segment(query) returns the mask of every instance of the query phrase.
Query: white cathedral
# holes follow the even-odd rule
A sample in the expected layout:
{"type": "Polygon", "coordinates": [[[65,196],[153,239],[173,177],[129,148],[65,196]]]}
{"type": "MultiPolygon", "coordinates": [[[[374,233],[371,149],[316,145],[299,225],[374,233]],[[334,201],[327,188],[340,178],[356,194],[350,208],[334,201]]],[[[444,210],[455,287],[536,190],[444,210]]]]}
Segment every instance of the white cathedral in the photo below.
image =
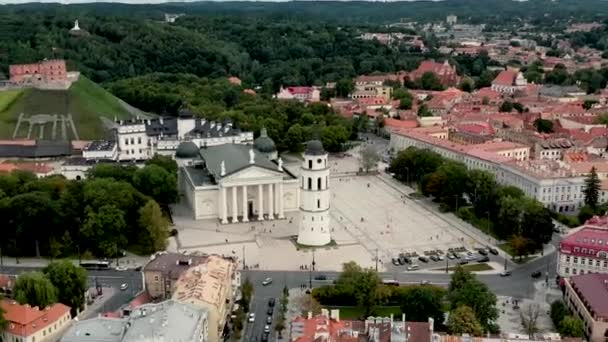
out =
{"type": "Polygon", "coordinates": [[[180,167],[178,178],[180,190],[195,219],[218,219],[221,224],[285,219],[288,212],[300,212],[299,232],[297,242],[302,245],[319,246],[328,244],[331,240],[329,224],[329,211],[330,205],[328,156],[319,140],[308,141],[301,167],[288,169],[277,155],[275,144],[267,135],[266,130],[262,129],[261,135],[255,140],[253,145],[231,143],[212,146],[200,147],[191,142],[182,142],[176,150],[175,157],[180,167]]]}

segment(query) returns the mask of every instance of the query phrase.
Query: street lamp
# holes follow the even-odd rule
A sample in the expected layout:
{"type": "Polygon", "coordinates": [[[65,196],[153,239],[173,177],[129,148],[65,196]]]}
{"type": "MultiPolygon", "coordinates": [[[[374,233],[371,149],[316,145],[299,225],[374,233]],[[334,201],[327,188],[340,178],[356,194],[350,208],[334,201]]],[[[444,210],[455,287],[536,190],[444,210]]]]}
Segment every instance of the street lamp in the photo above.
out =
{"type": "Polygon", "coordinates": [[[457,215],[458,207],[458,197],[459,197],[458,195],[454,195],[455,199],[455,212],[457,215]]]}

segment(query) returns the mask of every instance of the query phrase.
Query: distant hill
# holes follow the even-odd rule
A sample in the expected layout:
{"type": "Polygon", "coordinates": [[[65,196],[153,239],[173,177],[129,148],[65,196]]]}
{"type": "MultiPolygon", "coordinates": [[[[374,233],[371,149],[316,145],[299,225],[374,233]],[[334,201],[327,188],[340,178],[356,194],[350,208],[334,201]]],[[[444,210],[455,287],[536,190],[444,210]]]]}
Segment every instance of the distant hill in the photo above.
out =
{"type": "Polygon", "coordinates": [[[131,114],[120,104],[120,100],[92,81],[81,75],[78,81],[74,82],[68,90],[51,90],[29,89],[0,91],[0,139],[47,139],[56,140],[71,139],[90,140],[108,137],[110,132],[108,125],[114,118],[123,119],[131,118],[131,114]],[[19,127],[15,133],[15,128],[20,120],[19,127]],[[30,131],[30,122],[34,123],[30,131]]]}

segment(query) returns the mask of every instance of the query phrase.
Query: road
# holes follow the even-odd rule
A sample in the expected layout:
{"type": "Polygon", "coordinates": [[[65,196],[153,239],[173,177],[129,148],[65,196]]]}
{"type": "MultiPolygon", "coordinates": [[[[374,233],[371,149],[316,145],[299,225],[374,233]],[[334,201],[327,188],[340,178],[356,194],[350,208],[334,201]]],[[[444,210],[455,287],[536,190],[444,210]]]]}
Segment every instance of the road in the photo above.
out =
{"type": "MultiPolygon", "coordinates": [[[[86,313],[90,317],[98,313],[114,311],[118,310],[121,306],[131,301],[137,294],[143,290],[143,277],[141,272],[129,270],[125,271],[107,270],[102,271],[87,271],[87,284],[88,288],[95,287],[96,283],[104,287],[111,287],[117,289],[116,294],[107,300],[99,307],[94,310],[96,312],[86,313]],[[120,286],[126,283],[128,287],[125,291],[120,291],[120,286]]],[[[1,273],[11,275],[17,275],[24,272],[35,271],[43,269],[39,267],[15,266],[1,266],[1,273]]]]}
{"type": "MultiPolygon", "coordinates": [[[[249,278],[254,283],[254,295],[250,309],[255,313],[256,319],[253,324],[247,323],[243,336],[245,341],[254,341],[256,337],[259,342],[265,325],[268,298],[276,298],[277,304],[285,285],[289,288],[297,288],[303,285],[317,287],[329,284],[339,276],[339,272],[280,271],[243,271],[245,278],[249,278]],[[263,286],[262,281],[269,277],[273,279],[272,285],[263,286]],[[327,280],[313,280],[320,274],[326,275],[327,280]]],[[[497,274],[481,274],[476,277],[484,283],[497,295],[508,296],[515,298],[532,298],[534,293],[533,283],[538,280],[531,278],[531,274],[536,271],[540,271],[543,275],[547,275],[550,282],[554,281],[556,265],[555,252],[537,258],[512,270],[511,277],[502,277],[497,274]]],[[[422,280],[427,280],[434,284],[448,286],[451,275],[441,272],[430,272],[423,270],[409,273],[404,266],[379,274],[382,279],[394,279],[403,284],[420,284],[422,280]]],[[[275,331],[272,327],[269,341],[276,341],[275,331]]],[[[559,236],[554,236],[552,244],[558,244],[559,236]]],[[[443,262],[439,262],[436,267],[446,266],[443,262]]],[[[496,261],[503,258],[493,257],[496,261]]],[[[276,309],[274,313],[276,319],[276,309]]]]}

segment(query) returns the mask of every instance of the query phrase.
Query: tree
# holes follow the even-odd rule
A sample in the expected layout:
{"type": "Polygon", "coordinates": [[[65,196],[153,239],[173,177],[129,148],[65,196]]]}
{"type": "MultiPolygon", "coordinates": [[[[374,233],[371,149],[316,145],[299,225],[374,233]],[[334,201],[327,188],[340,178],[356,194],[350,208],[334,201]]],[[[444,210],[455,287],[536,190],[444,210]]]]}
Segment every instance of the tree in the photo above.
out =
{"type": "Polygon", "coordinates": [[[425,285],[421,285],[419,286],[414,286],[407,289],[400,300],[401,309],[409,321],[415,321],[422,322],[427,321],[430,317],[441,323],[443,319],[442,302],[446,291],[438,287],[425,285]]]}
{"type": "Polygon", "coordinates": [[[584,109],[587,110],[591,109],[598,101],[596,100],[589,100],[589,99],[584,101],[583,106],[584,109]]]}
{"type": "Polygon", "coordinates": [[[286,146],[290,152],[301,152],[305,146],[303,144],[305,140],[305,136],[303,128],[300,124],[296,124],[291,126],[286,133],[285,137],[284,142],[286,146]]]}
{"type": "Polygon", "coordinates": [[[561,322],[559,331],[562,336],[575,337],[584,337],[584,326],[582,321],[578,318],[571,315],[568,315],[563,318],[561,322]]]}
{"type": "Polygon", "coordinates": [[[513,103],[509,101],[505,101],[500,105],[499,110],[501,112],[511,112],[513,109],[513,103]]]}
{"type": "Polygon", "coordinates": [[[586,177],[585,182],[585,187],[583,191],[584,195],[584,200],[585,204],[591,207],[592,209],[596,210],[599,200],[599,192],[601,188],[600,186],[601,184],[596,171],[595,167],[592,167],[590,174],[586,177]]]}
{"type": "Polygon", "coordinates": [[[97,164],[87,171],[87,179],[102,178],[113,178],[118,181],[122,181],[131,182],[134,174],[138,168],[135,166],[127,166],[115,164],[105,163],[97,164]]]}
{"type": "Polygon", "coordinates": [[[178,196],[177,183],[177,175],[170,173],[163,168],[155,164],[151,164],[137,170],[133,177],[133,183],[136,189],[151,197],[159,203],[163,205],[167,205],[175,202],[178,196]]]}
{"type": "Polygon", "coordinates": [[[365,145],[360,148],[359,154],[360,154],[359,158],[360,166],[366,173],[377,168],[377,164],[380,158],[376,149],[371,145],[365,145]]]}
{"type": "Polygon", "coordinates": [[[578,214],[577,217],[579,222],[584,224],[588,219],[592,218],[595,214],[595,210],[589,206],[585,205],[580,209],[578,214]]]}
{"type": "Polygon", "coordinates": [[[424,72],[419,81],[420,85],[421,88],[425,90],[443,90],[443,87],[439,79],[435,73],[430,71],[428,72],[424,72]]]}
{"type": "Polygon", "coordinates": [[[428,108],[426,105],[427,104],[421,104],[418,109],[417,114],[420,117],[426,117],[433,116],[433,114],[428,108]]]}
{"type": "Polygon", "coordinates": [[[529,248],[530,240],[521,235],[513,235],[509,240],[509,244],[515,256],[519,257],[520,261],[522,257],[522,256],[526,254],[529,250],[529,248]]]}
{"type": "Polygon", "coordinates": [[[465,305],[462,305],[457,308],[451,311],[448,318],[447,323],[447,327],[450,334],[457,335],[468,334],[472,336],[481,336],[483,332],[483,328],[477,319],[473,310],[469,307],[465,305]]]}
{"type": "Polygon", "coordinates": [[[448,293],[447,297],[450,304],[451,312],[462,306],[467,306],[472,309],[476,318],[484,330],[491,331],[494,329],[494,322],[498,317],[498,311],[496,308],[496,298],[495,294],[491,292],[485,284],[476,279],[474,275],[460,267],[458,267],[451,277],[451,281],[448,288],[448,293]]]}
{"type": "Polygon", "coordinates": [[[57,302],[57,290],[46,276],[40,272],[27,272],[21,274],[18,276],[13,289],[13,298],[21,304],[28,304],[31,306],[37,306],[42,309],[57,302]]]}
{"type": "Polygon", "coordinates": [[[560,325],[564,317],[568,315],[568,310],[562,300],[555,300],[555,301],[551,303],[550,310],[550,316],[554,326],[556,330],[560,330],[560,325]]]}
{"type": "Polygon", "coordinates": [[[342,145],[348,140],[349,136],[349,132],[342,126],[337,126],[327,126],[322,129],[322,142],[325,149],[330,152],[338,152],[342,150],[342,145]]]}
{"type": "Polygon", "coordinates": [[[466,79],[462,81],[459,86],[459,89],[466,92],[472,92],[474,87],[470,79],[466,79]]]}
{"type": "Polygon", "coordinates": [[[97,212],[90,210],[85,221],[81,231],[82,235],[91,241],[96,241],[97,246],[96,251],[98,255],[107,256],[112,256],[116,254],[118,250],[125,247],[127,241],[124,235],[126,224],[124,218],[124,212],[113,205],[105,205],[99,208],[97,212]]]}
{"type": "Polygon", "coordinates": [[[336,94],[339,97],[346,97],[351,94],[354,89],[354,85],[352,80],[350,79],[346,79],[346,78],[338,81],[335,86],[336,94]]]}
{"type": "Polygon", "coordinates": [[[534,199],[526,198],[523,202],[524,213],[523,213],[521,225],[521,234],[525,237],[532,243],[531,247],[538,248],[545,244],[550,242],[553,234],[554,226],[550,211],[541,204],[541,203],[534,199]]]}
{"type": "Polygon", "coordinates": [[[140,208],[139,213],[140,214],[139,223],[141,230],[141,234],[140,245],[144,248],[146,253],[150,254],[155,252],[164,250],[167,244],[167,240],[169,236],[169,221],[164,217],[158,204],[154,200],[149,200],[144,207],[140,208]]]}
{"type": "Polygon", "coordinates": [[[537,131],[537,132],[542,133],[552,133],[553,131],[553,122],[549,120],[541,119],[543,118],[539,118],[535,120],[533,124],[537,131]]]}
{"type": "Polygon", "coordinates": [[[170,174],[177,175],[178,168],[177,163],[174,159],[170,157],[157,154],[155,154],[152,158],[146,161],[146,165],[155,165],[159,166],[164,169],[170,174]]]}
{"type": "Polygon", "coordinates": [[[64,260],[49,264],[43,271],[53,285],[57,290],[57,297],[58,301],[72,308],[73,316],[83,309],[85,292],[87,288],[87,273],[81,266],[75,266],[70,260],[64,260]]]}
{"type": "Polygon", "coordinates": [[[245,312],[249,312],[249,308],[250,302],[253,296],[254,288],[252,283],[249,277],[247,277],[243,283],[241,287],[241,293],[242,295],[241,304],[245,312]]]}
{"type": "Polygon", "coordinates": [[[364,317],[368,317],[374,310],[380,299],[380,279],[377,273],[371,269],[364,269],[362,268],[354,262],[344,263],[342,272],[336,282],[336,290],[345,293],[352,295],[355,299],[358,306],[364,310],[364,317]]]}
{"type": "Polygon", "coordinates": [[[399,89],[394,89],[392,95],[393,99],[398,100],[400,101],[399,108],[400,109],[407,110],[411,109],[413,102],[413,97],[410,92],[403,88],[397,88],[399,89]]]}
{"type": "Polygon", "coordinates": [[[540,306],[537,304],[529,304],[520,311],[520,317],[523,330],[527,333],[530,340],[532,340],[534,336],[539,330],[538,325],[538,321],[540,314],[540,306]]]}
{"type": "Polygon", "coordinates": [[[295,306],[299,309],[301,316],[306,317],[309,312],[313,315],[317,315],[321,313],[321,306],[317,300],[313,296],[305,294],[303,294],[295,299],[295,306]]]}

